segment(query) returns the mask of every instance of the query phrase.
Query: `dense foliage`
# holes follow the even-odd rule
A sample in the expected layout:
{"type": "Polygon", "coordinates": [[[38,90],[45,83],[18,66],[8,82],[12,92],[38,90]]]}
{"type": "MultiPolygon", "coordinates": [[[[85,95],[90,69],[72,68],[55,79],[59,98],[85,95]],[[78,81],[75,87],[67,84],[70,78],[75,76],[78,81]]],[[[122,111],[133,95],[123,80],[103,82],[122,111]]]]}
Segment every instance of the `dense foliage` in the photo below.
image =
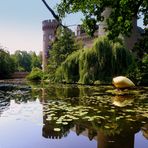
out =
{"type": "Polygon", "coordinates": [[[18,71],[26,71],[30,72],[32,69],[32,68],[36,67],[41,68],[41,61],[39,57],[40,56],[37,56],[35,52],[30,52],[28,53],[27,51],[23,51],[17,50],[12,56],[15,62],[15,70],[18,71]]]}
{"type": "Polygon", "coordinates": [[[8,51],[5,51],[5,50],[1,48],[0,51],[0,78],[10,78],[12,73],[13,74],[16,71],[22,71],[20,72],[24,71],[31,72],[29,71],[33,70],[31,69],[36,67],[41,68],[41,60],[39,56],[34,52],[29,52],[29,53],[25,51],[19,51],[19,50],[15,52],[15,53],[11,55],[8,51]]]}
{"type": "Polygon", "coordinates": [[[57,7],[58,12],[60,17],[65,17],[66,14],[73,13],[81,11],[84,15],[85,19],[83,21],[85,25],[86,28],[90,34],[93,34],[95,30],[96,23],[100,22],[98,21],[103,21],[102,12],[107,8],[112,8],[111,11],[109,18],[107,20],[107,28],[109,32],[109,36],[112,38],[116,37],[120,34],[129,35],[130,32],[132,28],[132,18],[135,17],[142,15],[144,16],[143,22],[146,26],[148,23],[148,1],[146,0],[98,0],[61,0],[57,7]]]}
{"type": "Polygon", "coordinates": [[[55,72],[56,70],[67,57],[70,54],[74,51],[75,51],[79,48],[75,41],[74,35],[71,31],[71,30],[63,28],[60,28],[57,30],[56,39],[53,44],[52,47],[52,48],[49,52],[50,57],[49,58],[48,71],[50,79],[53,79],[54,77],[55,72]]]}
{"type": "Polygon", "coordinates": [[[43,76],[43,73],[41,69],[37,68],[33,68],[31,72],[27,77],[28,80],[33,81],[38,81],[42,80],[43,76]]]}
{"type": "Polygon", "coordinates": [[[143,36],[135,45],[133,49],[133,51],[135,54],[136,63],[132,66],[130,70],[128,75],[138,84],[143,85],[148,85],[148,29],[145,30],[145,34],[143,34],[143,36]]]}
{"type": "Polygon", "coordinates": [[[10,53],[2,49],[0,49],[0,79],[3,78],[7,78],[13,73],[15,69],[14,70],[15,65],[14,61],[11,56],[10,53]]]}
{"type": "Polygon", "coordinates": [[[108,38],[104,37],[100,37],[95,42],[93,47],[89,49],[84,49],[74,52],[68,56],[68,57],[57,70],[55,76],[55,81],[59,81],[69,83],[73,83],[77,82],[83,84],[97,84],[105,82],[106,83],[111,82],[113,76],[122,75],[120,74],[125,75],[127,71],[129,66],[132,64],[133,60],[131,53],[127,50],[125,48],[120,42],[113,43],[112,41],[108,40],[108,38]]]}

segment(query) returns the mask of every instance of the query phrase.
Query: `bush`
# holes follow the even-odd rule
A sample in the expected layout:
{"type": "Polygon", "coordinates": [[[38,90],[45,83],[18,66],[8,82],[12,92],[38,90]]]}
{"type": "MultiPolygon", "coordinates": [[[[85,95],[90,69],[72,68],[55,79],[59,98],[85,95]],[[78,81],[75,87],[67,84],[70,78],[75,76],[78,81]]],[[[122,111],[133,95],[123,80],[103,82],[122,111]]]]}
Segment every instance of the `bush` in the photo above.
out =
{"type": "Polygon", "coordinates": [[[31,81],[38,81],[42,80],[43,74],[42,70],[38,68],[33,68],[31,72],[26,78],[31,81]]]}

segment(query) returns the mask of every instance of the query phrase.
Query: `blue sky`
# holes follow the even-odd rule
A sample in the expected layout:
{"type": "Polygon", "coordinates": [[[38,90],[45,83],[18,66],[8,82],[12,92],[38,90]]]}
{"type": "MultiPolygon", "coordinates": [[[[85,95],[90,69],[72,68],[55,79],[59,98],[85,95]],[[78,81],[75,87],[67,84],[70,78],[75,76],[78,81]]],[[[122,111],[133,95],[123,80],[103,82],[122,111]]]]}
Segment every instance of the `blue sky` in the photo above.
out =
{"type": "MultiPolygon", "coordinates": [[[[47,9],[43,4],[41,0],[1,0],[0,3],[0,45],[8,50],[12,53],[16,50],[25,50],[30,51],[28,50],[36,51],[37,53],[42,50],[42,21],[48,19],[52,19],[53,17],[52,16],[47,9]]],[[[76,14],[74,15],[70,15],[64,20],[64,24],[68,25],[73,24],[80,24],[82,15],[80,14],[76,14]]],[[[56,4],[59,0],[46,0],[49,5],[53,8],[54,8],[56,4]]],[[[140,26],[142,26],[142,24],[140,21],[140,26]]]]}
{"type": "MultiPolygon", "coordinates": [[[[47,19],[51,19],[53,18],[52,16],[44,5],[41,0],[1,0],[0,3],[0,45],[8,50],[12,53],[16,50],[28,50],[26,51],[32,50],[37,52],[37,53],[42,50],[42,21],[47,19]]],[[[70,16],[68,17],[64,20],[64,24],[78,24],[81,22],[80,19],[80,15],[76,13],[75,17],[70,16]],[[73,19],[70,18],[72,17],[73,19]]],[[[53,9],[58,1],[59,0],[46,0],[53,9]]]]}

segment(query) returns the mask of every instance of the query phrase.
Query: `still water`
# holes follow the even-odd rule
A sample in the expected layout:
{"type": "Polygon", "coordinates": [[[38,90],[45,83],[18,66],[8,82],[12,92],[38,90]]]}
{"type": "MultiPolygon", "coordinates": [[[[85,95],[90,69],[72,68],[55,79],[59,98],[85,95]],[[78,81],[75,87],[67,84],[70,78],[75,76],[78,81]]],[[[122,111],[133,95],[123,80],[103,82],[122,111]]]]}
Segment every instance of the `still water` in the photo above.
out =
{"type": "Polygon", "coordinates": [[[0,84],[0,148],[148,148],[148,87],[139,87],[132,90],[117,91],[113,86],[85,86],[69,85],[37,84],[0,84]]]}

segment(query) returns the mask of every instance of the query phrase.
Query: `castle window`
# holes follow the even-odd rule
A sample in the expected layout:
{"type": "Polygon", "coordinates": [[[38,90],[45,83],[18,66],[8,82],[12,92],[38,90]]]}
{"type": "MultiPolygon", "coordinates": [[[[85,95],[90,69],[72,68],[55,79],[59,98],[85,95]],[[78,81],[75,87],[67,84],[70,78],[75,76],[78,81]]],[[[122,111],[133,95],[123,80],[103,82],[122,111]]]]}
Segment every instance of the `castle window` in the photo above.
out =
{"type": "Polygon", "coordinates": [[[52,40],[52,35],[49,35],[49,39],[52,40]]]}

